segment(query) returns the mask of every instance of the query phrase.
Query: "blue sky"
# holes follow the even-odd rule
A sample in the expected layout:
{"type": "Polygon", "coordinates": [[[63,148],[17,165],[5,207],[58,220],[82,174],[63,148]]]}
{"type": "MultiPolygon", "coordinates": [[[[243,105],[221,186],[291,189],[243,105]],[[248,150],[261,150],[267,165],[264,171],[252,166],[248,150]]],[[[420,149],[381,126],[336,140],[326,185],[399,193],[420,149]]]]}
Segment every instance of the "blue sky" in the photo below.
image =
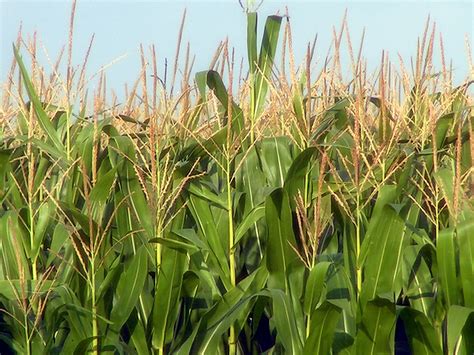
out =
{"type": "MultiPolygon", "coordinates": [[[[131,83],[139,73],[139,45],[156,45],[159,64],[162,68],[165,57],[171,65],[174,57],[180,20],[184,9],[187,8],[187,18],[184,31],[183,42],[190,42],[191,54],[196,55],[195,70],[206,70],[219,41],[228,36],[238,58],[246,56],[245,32],[246,20],[237,0],[219,1],[101,1],[79,0],[77,5],[74,38],[73,62],[77,65],[81,64],[91,36],[95,32],[95,41],[90,58],[88,74],[93,74],[102,66],[116,59],[121,58],[107,70],[108,86],[120,92],[125,82],[131,83]]],[[[372,71],[379,64],[382,50],[388,51],[392,60],[397,61],[398,52],[408,65],[410,56],[415,54],[417,37],[421,36],[428,15],[436,22],[437,28],[443,35],[447,60],[453,59],[456,81],[463,81],[468,74],[465,38],[472,42],[474,9],[471,1],[335,1],[275,1],[265,0],[259,10],[260,30],[266,16],[278,12],[283,13],[287,4],[291,18],[297,64],[303,59],[307,44],[318,33],[316,57],[323,61],[332,37],[332,26],[339,28],[345,9],[347,9],[350,32],[356,48],[364,27],[366,31],[364,53],[372,71]]],[[[42,1],[0,0],[1,45],[0,62],[0,81],[4,80],[12,58],[11,43],[15,40],[19,25],[23,22],[23,33],[27,38],[36,30],[41,44],[52,58],[56,58],[62,45],[67,43],[70,1],[42,1]]],[[[40,46],[41,61],[47,63],[43,50],[40,46]]]]}

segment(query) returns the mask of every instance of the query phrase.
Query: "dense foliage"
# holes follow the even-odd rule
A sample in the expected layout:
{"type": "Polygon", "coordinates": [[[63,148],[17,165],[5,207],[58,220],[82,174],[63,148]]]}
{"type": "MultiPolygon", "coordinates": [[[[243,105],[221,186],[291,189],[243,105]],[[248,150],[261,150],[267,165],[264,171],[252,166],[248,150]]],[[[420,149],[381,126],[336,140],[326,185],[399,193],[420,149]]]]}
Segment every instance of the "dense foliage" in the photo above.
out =
{"type": "Polygon", "coordinates": [[[32,55],[32,68],[28,70],[19,52],[20,39],[14,49],[15,61],[4,101],[0,149],[0,352],[24,354],[81,354],[86,353],[187,354],[193,353],[384,354],[409,348],[413,354],[468,354],[474,350],[474,287],[473,130],[472,99],[468,94],[469,83],[453,88],[449,69],[433,72],[434,33],[423,35],[411,74],[395,71],[384,55],[378,77],[369,79],[362,56],[351,53],[352,80],[344,84],[338,52],[348,24],[334,37],[335,55],[327,58],[320,72],[314,70],[312,49],[309,45],[306,63],[298,71],[294,66],[289,21],[281,35],[282,16],[268,17],[260,47],[257,43],[257,14],[248,12],[248,76],[235,77],[234,56],[226,41],[221,45],[209,71],[198,73],[190,84],[191,63],[187,59],[180,92],[174,96],[169,82],[158,78],[155,55],[149,64],[143,57],[143,74],[128,94],[126,105],[106,107],[104,78],[89,103],[83,73],[69,66],[65,81],[57,73],[48,78],[35,61],[34,46],[24,46],[32,55]],[[277,46],[283,46],[281,69],[275,62],[277,46]]]}

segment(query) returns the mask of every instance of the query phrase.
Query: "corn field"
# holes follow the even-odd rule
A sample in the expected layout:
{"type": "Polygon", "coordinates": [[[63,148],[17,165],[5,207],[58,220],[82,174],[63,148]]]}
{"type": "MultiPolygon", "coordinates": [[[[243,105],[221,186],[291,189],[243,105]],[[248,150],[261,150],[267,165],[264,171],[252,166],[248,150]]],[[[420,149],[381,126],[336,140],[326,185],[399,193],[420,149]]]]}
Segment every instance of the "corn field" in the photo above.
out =
{"type": "Polygon", "coordinates": [[[335,33],[331,51],[316,71],[314,46],[309,44],[304,63],[295,64],[290,21],[287,16],[268,16],[262,34],[257,33],[257,12],[247,12],[247,64],[239,62],[229,42],[221,42],[208,69],[194,75],[193,60],[179,41],[174,67],[168,75],[159,72],[154,47],[141,48],[142,70],[121,103],[107,90],[105,74],[101,71],[98,86],[90,92],[86,78],[87,57],[79,66],[71,62],[72,36],[65,50],[66,73],[60,73],[61,57],[47,70],[36,61],[36,40],[25,41],[20,33],[12,49],[13,59],[9,78],[4,84],[0,123],[0,354],[395,354],[472,354],[474,350],[474,135],[474,119],[469,77],[459,86],[453,86],[452,68],[444,58],[442,40],[428,21],[411,63],[393,63],[383,53],[378,71],[371,76],[361,50],[352,46],[346,19],[335,33]],[[346,79],[340,57],[347,52],[351,76],[346,79]],[[433,66],[434,51],[440,51],[441,68],[433,66]]]}

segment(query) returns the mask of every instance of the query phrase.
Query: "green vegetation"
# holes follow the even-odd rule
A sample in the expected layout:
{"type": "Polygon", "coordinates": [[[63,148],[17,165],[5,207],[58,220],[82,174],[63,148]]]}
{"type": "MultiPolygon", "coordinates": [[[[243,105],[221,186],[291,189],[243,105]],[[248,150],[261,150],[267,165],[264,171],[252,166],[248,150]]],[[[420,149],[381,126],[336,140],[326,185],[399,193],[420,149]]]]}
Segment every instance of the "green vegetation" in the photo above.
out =
{"type": "Polygon", "coordinates": [[[106,80],[103,74],[97,89],[88,99],[84,71],[71,66],[69,46],[67,77],[48,76],[35,60],[35,44],[21,46],[21,37],[14,47],[15,60],[4,92],[0,157],[0,352],[24,354],[78,354],[91,353],[146,354],[254,354],[262,352],[296,354],[391,354],[405,342],[413,354],[469,354],[474,348],[474,210],[473,201],[474,117],[468,83],[453,88],[450,71],[444,66],[436,73],[431,65],[436,37],[427,30],[421,39],[411,75],[402,66],[398,72],[384,55],[377,78],[369,78],[361,53],[353,53],[346,21],[334,39],[334,52],[316,72],[311,45],[304,64],[298,71],[294,64],[290,24],[285,17],[268,16],[261,42],[257,40],[257,13],[248,12],[248,74],[243,77],[234,63],[234,53],[225,41],[219,48],[209,71],[200,72],[190,81],[191,63],[187,55],[180,90],[173,95],[178,70],[175,65],[171,83],[159,78],[153,47],[149,63],[142,48],[143,71],[122,105],[105,105],[106,80]],[[349,48],[352,79],[343,81],[339,52],[346,37],[349,48]],[[31,69],[19,52],[31,53],[31,69]],[[274,57],[281,50],[281,65],[274,57]]]}

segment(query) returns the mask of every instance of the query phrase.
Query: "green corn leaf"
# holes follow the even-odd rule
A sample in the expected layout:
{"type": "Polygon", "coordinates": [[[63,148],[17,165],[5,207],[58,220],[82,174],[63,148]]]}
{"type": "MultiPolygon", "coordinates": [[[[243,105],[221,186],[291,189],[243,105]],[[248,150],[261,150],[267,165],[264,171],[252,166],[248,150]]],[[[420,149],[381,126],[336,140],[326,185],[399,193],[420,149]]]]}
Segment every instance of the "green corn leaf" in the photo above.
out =
{"type": "Polygon", "coordinates": [[[436,131],[435,135],[436,139],[436,145],[438,150],[442,149],[444,145],[448,130],[450,129],[453,123],[455,114],[452,112],[442,116],[437,120],[436,125],[436,131]]]}
{"type": "Polygon", "coordinates": [[[154,348],[161,349],[173,339],[175,324],[178,314],[180,303],[181,285],[186,263],[186,255],[178,251],[166,247],[162,249],[162,256],[158,278],[156,284],[153,311],[152,315],[153,319],[152,342],[154,348]]]}
{"type": "Polygon", "coordinates": [[[91,205],[91,210],[90,214],[93,218],[93,219],[99,223],[103,220],[107,212],[106,210],[107,202],[109,202],[112,191],[116,180],[116,176],[117,166],[113,168],[110,168],[110,165],[103,163],[101,166],[97,175],[97,179],[95,184],[91,190],[89,198],[91,205]]]}
{"type": "MultiPolygon", "coordinates": [[[[458,343],[464,340],[460,338],[466,336],[467,334],[467,338],[472,337],[473,323],[472,319],[474,315],[473,309],[455,305],[454,305],[449,308],[447,318],[447,330],[448,352],[449,354],[453,354],[457,353],[456,350],[461,344],[458,343]],[[470,327],[470,329],[465,329],[471,332],[466,334],[463,331],[466,325],[470,327]],[[472,320],[469,322],[470,318],[472,320]]],[[[473,349],[464,349],[467,350],[464,354],[469,354],[468,353],[473,349]]]]}
{"type": "Polygon", "coordinates": [[[202,71],[195,74],[195,81],[201,98],[205,99],[206,97],[207,76],[207,71],[202,71]]]}
{"type": "Polygon", "coordinates": [[[131,342],[136,351],[137,355],[150,355],[151,351],[149,348],[148,342],[146,336],[145,329],[142,322],[138,318],[136,309],[134,309],[127,323],[127,327],[131,333],[131,342]]]}
{"type": "Polygon", "coordinates": [[[204,316],[205,322],[201,324],[205,327],[204,337],[198,336],[199,352],[203,354],[208,353],[209,349],[213,349],[217,348],[222,336],[230,327],[233,324],[237,326],[237,333],[241,327],[242,319],[244,323],[249,315],[251,308],[247,306],[252,303],[257,297],[261,296],[260,292],[263,288],[268,275],[267,271],[263,268],[259,268],[226,293],[218,303],[204,316]]]}
{"type": "Polygon", "coordinates": [[[303,354],[313,355],[314,354],[330,354],[332,348],[335,331],[341,312],[340,308],[328,302],[325,302],[312,313],[311,318],[310,330],[309,335],[304,345],[303,354]]]}
{"type": "Polygon", "coordinates": [[[283,290],[288,290],[288,269],[290,264],[297,259],[297,255],[294,249],[296,246],[292,223],[292,217],[288,195],[284,189],[280,188],[275,190],[270,194],[265,203],[266,217],[268,228],[268,239],[266,253],[266,264],[270,275],[268,284],[270,288],[277,288],[283,290]]]}
{"type": "Polygon", "coordinates": [[[414,173],[414,165],[415,155],[410,152],[406,153],[408,157],[407,164],[406,162],[405,166],[401,168],[401,171],[398,176],[399,176],[397,184],[397,188],[396,195],[400,195],[403,191],[410,193],[410,189],[414,188],[413,187],[412,185],[408,184],[410,178],[414,173]]]}
{"type": "Polygon", "coordinates": [[[383,211],[384,207],[388,204],[394,202],[397,195],[397,186],[386,185],[381,187],[370,219],[366,235],[362,243],[358,263],[359,267],[363,268],[369,250],[369,246],[373,243],[372,239],[376,239],[377,233],[373,233],[375,228],[380,227],[381,220],[384,220],[384,216],[383,211]]]}
{"type": "Polygon", "coordinates": [[[257,43],[257,28],[258,16],[256,12],[248,12],[247,15],[247,50],[249,65],[249,72],[253,75],[256,71],[258,62],[257,43]]]}
{"type": "Polygon", "coordinates": [[[189,198],[189,206],[192,214],[200,231],[202,241],[207,245],[207,249],[211,250],[210,257],[214,271],[219,275],[227,290],[232,288],[229,277],[230,273],[227,259],[226,250],[223,238],[220,238],[214,219],[207,201],[196,196],[192,195],[189,198]]]}
{"type": "Polygon", "coordinates": [[[2,263],[2,270],[7,280],[11,280],[20,279],[20,269],[25,272],[24,276],[27,280],[32,278],[31,277],[29,268],[21,267],[24,265],[29,265],[27,257],[29,250],[23,245],[27,238],[23,235],[23,231],[18,222],[18,215],[12,211],[8,211],[4,215],[0,217],[0,234],[1,250],[0,259],[2,263]]]}
{"type": "MultiPolygon", "coordinates": [[[[203,77],[206,76],[206,82],[208,86],[214,93],[222,105],[226,113],[226,117],[224,119],[224,125],[228,125],[228,103],[229,99],[227,91],[223,82],[219,74],[216,71],[210,70],[202,74],[201,72],[196,74],[196,81],[202,82],[203,77]]],[[[243,132],[244,128],[244,118],[242,109],[236,104],[232,101],[232,116],[231,129],[234,135],[234,136],[238,136],[243,132]]]]}
{"type": "Polygon", "coordinates": [[[31,259],[36,260],[40,251],[40,249],[44,241],[47,229],[49,226],[54,216],[54,205],[50,202],[44,202],[39,208],[36,212],[37,216],[37,220],[33,222],[35,225],[29,228],[33,227],[34,233],[33,243],[31,251],[31,259]]]}
{"type": "Polygon", "coordinates": [[[191,333],[180,347],[174,351],[175,354],[180,355],[185,355],[192,354],[192,352],[193,344],[197,336],[197,335],[202,328],[201,325],[203,323],[203,319],[199,319],[194,325],[193,323],[193,329],[191,333]]]}
{"type": "Polygon", "coordinates": [[[222,196],[215,193],[211,191],[209,187],[202,183],[196,182],[192,182],[187,186],[187,190],[191,193],[212,203],[225,210],[227,210],[227,203],[226,199],[222,198],[222,196]]]}
{"type": "Polygon", "coordinates": [[[277,289],[270,289],[270,293],[273,301],[273,319],[277,332],[277,342],[281,343],[288,354],[302,354],[303,350],[303,340],[300,336],[297,323],[290,296],[286,294],[281,290],[277,289]]]}
{"type": "Polygon", "coordinates": [[[140,227],[144,229],[148,237],[151,238],[154,234],[154,229],[152,216],[151,211],[148,205],[145,195],[137,178],[134,176],[126,182],[126,190],[130,196],[130,200],[132,208],[135,214],[135,218],[139,221],[140,227]]]}
{"type": "Polygon", "coordinates": [[[99,171],[96,183],[90,192],[90,199],[93,204],[103,205],[106,201],[110,194],[110,191],[115,181],[117,167],[109,169],[108,168],[102,169],[102,166],[99,171]]]}
{"type": "Polygon", "coordinates": [[[446,168],[442,168],[437,171],[434,176],[439,187],[440,187],[441,193],[445,200],[449,211],[451,216],[455,216],[454,195],[454,175],[453,171],[446,168]]]}
{"type": "Polygon", "coordinates": [[[472,285],[474,278],[474,242],[473,238],[474,234],[474,217],[472,213],[468,214],[467,215],[467,219],[459,224],[456,229],[456,236],[459,253],[459,265],[461,282],[464,301],[464,306],[474,309],[474,288],[472,285]]]}
{"type": "Polygon", "coordinates": [[[367,247],[367,258],[364,264],[364,280],[361,293],[361,300],[363,304],[379,295],[390,293],[396,298],[402,287],[402,259],[403,251],[410,241],[409,235],[412,231],[408,231],[404,222],[391,207],[387,206],[380,212],[382,216],[375,226],[371,231],[372,235],[366,239],[371,242],[367,247]],[[392,270],[388,274],[386,270],[392,270]]]}
{"type": "Polygon", "coordinates": [[[304,296],[305,282],[304,284],[305,272],[305,267],[299,258],[298,258],[291,262],[288,268],[288,279],[289,289],[287,292],[290,296],[292,308],[296,322],[297,329],[300,339],[304,339],[305,335],[304,314],[303,306],[302,301],[304,296]]]}
{"type": "Polygon", "coordinates": [[[321,302],[325,300],[333,304],[342,310],[342,315],[343,325],[342,329],[344,333],[346,333],[355,338],[356,334],[356,317],[359,305],[358,304],[353,283],[348,274],[346,268],[341,265],[334,265],[334,268],[329,268],[326,278],[326,284],[324,292],[321,297],[321,302]]]}
{"type": "Polygon", "coordinates": [[[21,57],[17,48],[13,45],[13,49],[15,57],[20,69],[24,82],[26,90],[33,105],[33,107],[38,118],[38,121],[41,127],[55,146],[57,150],[64,151],[64,147],[60,141],[58,135],[53,126],[50,119],[44,110],[41,101],[37,95],[33,85],[30,79],[26,68],[21,57]]]}
{"type": "Polygon", "coordinates": [[[285,181],[285,177],[287,174],[293,161],[292,152],[292,141],[286,137],[274,137],[267,139],[263,139],[255,145],[256,147],[256,151],[260,160],[262,172],[264,173],[268,184],[273,187],[282,187],[285,181]]]}
{"type": "Polygon", "coordinates": [[[321,301],[321,297],[326,279],[326,276],[332,263],[325,261],[318,263],[310,270],[306,285],[304,300],[304,311],[307,316],[311,315],[321,301]]]}
{"type": "MultiPolygon", "coordinates": [[[[314,131],[311,136],[311,141],[317,140],[317,142],[323,142],[331,130],[331,127],[334,127],[338,130],[342,130],[346,128],[348,123],[347,112],[346,113],[347,108],[350,104],[349,98],[338,98],[336,102],[330,107],[325,111],[321,119],[318,123],[318,125],[314,131]]],[[[301,105],[299,110],[302,111],[304,110],[303,100],[297,104],[301,105]]],[[[301,117],[304,117],[303,112],[300,112],[301,117]]]]}
{"type": "Polygon", "coordinates": [[[216,151],[220,151],[221,147],[225,144],[227,137],[227,127],[223,127],[215,132],[209,138],[200,140],[190,139],[190,141],[185,148],[179,151],[177,158],[180,162],[185,172],[181,175],[185,176],[190,171],[184,168],[190,168],[198,159],[207,158],[211,155],[215,154],[216,151]]]}
{"type": "Polygon", "coordinates": [[[131,256],[129,260],[127,260],[124,266],[124,271],[121,276],[115,290],[115,300],[114,305],[110,314],[110,320],[113,324],[112,327],[117,333],[127,320],[136,304],[139,296],[141,294],[147,274],[148,258],[145,247],[142,247],[138,249],[136,254],[131,256]]]}
{"type": "Polygon", "coordinates": [[[9,187],[6,182],[6,179],[10,172],[12,167],[10,161],[13,150],[9,149],[0,149],[0,191],[3,191],[0,195],[1,199],[5,198],[6,192],[5,192],[8,188],[9,187]]]}
{"type": "MultiPolygon", "coordinates": [[[[282,18],[279,16],[269,16],[266,21],[258,60],[258,66],[255,70],[255,82],[253,90],[254,96],[254,117],[258,119],[263,109],[269,85],[270,77],[277,47],[282,18]]],[[[254,60],[254,52],[255,48],[252,42],[250,45],[253,50],[249,50],[249,55],[253,55],[248,60],[254,60]]],[[[250,14],[249,25],[250,26],[256,27],[256,16],[254,21],[250,14]]],[[[252,35],[249,40],[251,41],[255,41],[252,35]]]]}
{"type": "Polygon", "coordinates": [[[290,201],[294,206],[294,199],[299,193],[304,194],[306,190],[306,184],[308,184],[307,175],[310,169],[314,163],[314,158],[317,152],[317,147],[310,147],[301,152],[294,160],[289,169],[286,175],[284,185],[285,190],[287,191],[290,197],[290,201]]]}
{"type": "Polygon", "coordinates": [[[118,281],[121,276],[123,271],[123,264],[121,264],[121,259],[118,255],[112,262],[108,269],[107,274],[100,284],[97,291],[96,299],[99,301],[105,296],[107,291],[112,290],[116,287],[118,281]]]}
{"type": "Polygon", "coordinates": [[[60,256],[60,250],[67,247],[68,243],[67,242],[69,237],[68,232],[66,228],[63,224],[57,224],[54,229],[53,235],[52,236],[52,240],[50,245],[48,258],[46,264],[48,268],[56,257],[60,256]]]}
{"type": "Polygon", "coordinates": [[[422,312],[428,319],[432,319],[435,305],[434,294],[434,289],[430,269],[423,256],[421,250],[424,246],[407,246],[404,251],[402,271],[403,269],[403,279],[405,291],[404,292],[409,300],[411,306],[415,310],[422,312]]]}
{"type": "Polygon", "coordinates": [[[403,321],[408,338],[410,343],[410,347],[413,354],[439,355],[443,354],[440,342],[440,338],[435,329],[428,319],[423,313],[411,308],[405,308],[400,312],[400,316],[403,321]]]}
{"type": "Polygon", "coordinates": [[[238,225],[235,232],[235,240],[233,248],[237,246],[239,242],[248,230],[254,226],[257,222],[265,216],[265,206],[258,206],[251,211],[250,211],[238,225]]]}
{"type": "Polygon", "coordinates": [[[96,336],[92,337],[87,337],[87,338],[80,341],[77,345],[73,353],[73,355],[79,355],[87,353],[89,348],[90,348],[94,340],[99,339],[102,337],[96,336]]]}
{"type": "MultiPolygon", "coordinates": [[[[79,337],[79,339],[86,339],[92,332],[92,319],[90,310],[88,310],[81,306],[79,301],[73,290],[67,284],[62,284],[54,288],[54,294],[58,296],[62,303],[62,307],[66,310],[66,319],[73,333],[79,337]]],[[[107,321],[102,316],[101,321],[107,321]]]]}
{"type": "Polygon", "coordinates": [[[455,236],[455,232],[454,228],[448,228],[440,231],[438,236],[437,251],[437,259],[439,271],[439,281],[441,286],[441,290],[443,294],[448,308],[452,305],[459,304],[460,299],[459,294],[456,266],[455,236]]]}
{"type": "MultiPolygon", "coordinates": [[[[235,165],[241,167],[235,173],[236,177],[235,180],[236,190],[245,193],[245,204],[242,212],[245,216],[260,206],[264,205],[266,197],[271,189],[268,185],[267,178],[260,161],[260,155],[257,150],[256,143],[246,151],[238,154],[235,159],[235,165]]],[[[243,257],[250,270],[254,269],[263,257],[263,244],[266,232],[266,224],[264,219],[255,222],[248,230],[246,242],[249,247],[244,252],[243,257]],[[251,255],[246,254],[251,252],[251,255]]],[[[237,229],[240,231],[238,225],[237,229]]]]}
{"type": "Polygon", "coordinates": [[[75,207],[69,206],[65,203],[61,202],[59,205],[69,219],[67,220],[73,223],[77,223],[82,229],[85,234],[90,237],[98,235],[99,227],[98,223],[96,221],[92,220],[91,216],[85,214],[75,207]]]}
{"type": "MultiPolygon", "coordinates": [[[[181,229],[177,230],[173,230],[172,233],[186,240],[191,243],[187,243],[188,245],[192,245],[197,247],[201,252],[205,252],[209,251],[209,247],[208,246],[205,242],[200,239],[196,232],[192,229],[181,229]]],[[[188,247],[191,248],[193,247],[188,247]]]]}
{"type": "MultiPolygon", "coordinates": [[[[58,163],[61,168],[66,169],[67,169],[67,157],[64,151],[58,149],[53,145],[47,143],[42,140],[35,138],[31,138],[31,140],[32,144],[48,154],[54,161],[58,163]]],[[[21,137],[18,138],[26,143],[27,141],[25,136],[25,139],[21,137]]]]}
{"type": "Polygon", "coordinates": [[[363,312],[361,322],[358,326],[358,331],[355,344],[356,354],[365,355],[392,354],[394,350],[394,341],[396,317],[395,304],[385,299],[378,298],[368,302],[363,312]]]}
{"type": "Polygon", "coordinates": [[[176,251],[183,253],[189,253],[191,254],[196,252],[200,250],[196,245],[191,244],[177,240],[175,240],[167,238],[153,238],[148,241],[150,243],[158,243],[176,251]]]}
{"type": "Polygon", "coordinates": [[[46,293],[54,288],[54,282],[50,280],[37,281],[33,280],[0,280],[0,295],[4,297],[9,300],[20,300],[26,297],[30,297],[33,295],[38,295],[46,293]]]}

